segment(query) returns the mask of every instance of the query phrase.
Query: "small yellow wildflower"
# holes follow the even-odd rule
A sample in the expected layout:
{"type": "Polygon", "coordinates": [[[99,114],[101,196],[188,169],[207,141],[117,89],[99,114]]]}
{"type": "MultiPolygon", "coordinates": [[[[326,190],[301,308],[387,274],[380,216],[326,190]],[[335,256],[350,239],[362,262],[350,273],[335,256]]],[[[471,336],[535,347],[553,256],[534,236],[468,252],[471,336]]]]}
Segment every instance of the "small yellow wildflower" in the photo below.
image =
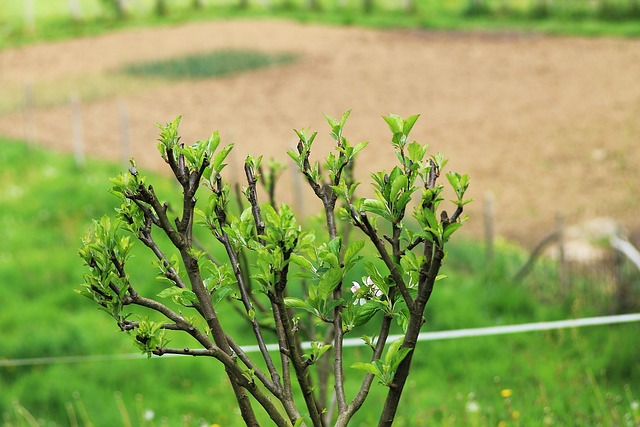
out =
{"type": "Polygon", "coordinates": [[[503,389],[500,394],[501,394],[501,397],[506,398],[508,398],[512,396],[512,390],[510,389],[503,389]]]}
{"type": "Polygon", "coordinates": [[[519,411],[516,410],[512,412],[512,419],[516,420],[519,419],[520,415],[519,411]]]}
{"type": "Polygon", "coordinates": [[[507,425],[505,421],[499,421],[498,426],[499,427],[506,427],[506,425],[507,425]]]}

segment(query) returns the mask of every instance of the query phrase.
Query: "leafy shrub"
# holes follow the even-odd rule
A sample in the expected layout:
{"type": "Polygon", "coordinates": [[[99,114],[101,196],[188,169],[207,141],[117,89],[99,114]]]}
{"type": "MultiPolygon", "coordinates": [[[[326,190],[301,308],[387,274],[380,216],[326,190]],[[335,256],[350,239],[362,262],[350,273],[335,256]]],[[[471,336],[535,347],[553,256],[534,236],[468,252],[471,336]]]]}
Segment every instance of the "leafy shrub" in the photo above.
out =
{"type": "Polygon", "coordinates": [[[379,424],[391,426],[405,385],[427,305],[445,255],[445,245],[464,220],[462,213],[470,177],[453,172],[445,175],[455,194],[452,215],[440,209],[444,185],[437,183],[447,161],[441,154],[426,156],[427,148],[408,138],[419,115],[404,119],[394,114],[384,118],[390,128],[399,166],[372,174],[375,198],[355,197],[356,183],[352,174],[354,160],[367,143],[352,144],[342,135],[349,111],[338,120],[326,117],[337,149],[327,155],[324,168],[309,160],[316,133],[296,131],[299,141],[289,154],[324,207],[326,233],[302,229],[287,204],[259,203],[257,185],[261,179],[269,195],[274,193],[276,165],[265,171],[261,157],[248,156],[243,164],[248,186],[242,191],[249,204],[237,218],[230,212],[231,189],[221,176],[232,144],[221,148],[219,133],[188,147],[179,141],[179,117],[161,128],[158,150],[182,188],[179,217],[173,219],[173,209],[159,197],[133,162],[128,172],[114,179],[112,192],[123,201],[114,219],[104,215],[85,239],[80,254],[89,268],[81,293],[95,302],[134,338],[134,344],[148,356],[170,354],[212,357],[223,363],[246,425],[260,425],[253,409],[253,397],[278,427],[301,424],[346,426],[364,402],[374,381],[389,388],[379,424]],[[363,337],[371,350],[370,361],[354,363],[351,368],[365,372],[359,391],[349,402],[344,389],[343,338],[364,325],[375,327],[376,335],[363,337]],[[157,257],[156,266],[162,289],[154,296],[146,296],[128,273],[134,237],[157,257]],[[229,304],[242,313],[255,338],[261,360],[250,357],[229,332],[217,306],[229,304]],[[215,258],[199,243],[193,228],[198,222],[223,249],[226,260],[215,258]],[[362,260],[367,276],[349,286],[346,274],[362,260]],[[169,345],[169,335],[189,335],[195,348],[169,345]],[[393,320],[400,326],[404,337],[387,343],[393,320]],[[266,344],[267,336],[275,336],[280,355],[274,359],[266,344]],[[382,263],[360,253],[368,242],[382,263]],[[360,230],[366,240],[348,241],[351,228],[360,230]],[[134,316],[135,305],[161,317],[134,316]],[[418,194],[411,221],[405,219],[411,199],[418,194]],[[156,235],[163,233],[171,244],[164,244],[156,235]],[[337,413],[330,409],[335,398],[337,413]],[[303,345],[303,337],[312,342],[303,345]]]}

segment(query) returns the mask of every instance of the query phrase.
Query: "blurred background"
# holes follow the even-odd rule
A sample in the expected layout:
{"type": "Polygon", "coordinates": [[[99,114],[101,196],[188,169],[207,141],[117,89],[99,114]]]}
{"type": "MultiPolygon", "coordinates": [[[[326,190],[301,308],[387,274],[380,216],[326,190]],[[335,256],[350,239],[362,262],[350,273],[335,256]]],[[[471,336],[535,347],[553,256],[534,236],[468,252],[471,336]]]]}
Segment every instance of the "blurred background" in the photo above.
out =
{"type": "MultiPolygon", "coordinates": [[[[277,199],[293,205],[300,218],[315,226],[320,207],[299,177],[285,152],[297,143],[293,128],[319,132],[315,156],[321,160],[331,144],[323,113],[335,118],[352,109],[345,134],[352,143],[369,142],[356,164],[356,179],[368,183],[370,172],[393,168],[390,134],[381,116],[422,114],[411,136],[450,159],[446,169],[471,175],[469,220],[452,241],[444,273],[448,276],[427,306],[426,332],[640,312],[640,196],[640,152],[637,148],[640,129],[640,3],[634,0],[5,0],[0,5],[0,412],[6,426],[102,425],[241,425],[222,370],[213,361],[163,357],[145,360],[106,314],[76,294],[85,268],[76,253],[93,220],[113,211],[118,200],[109,193],[109,178],[126,169],[132,156],[169,199],[176,190],[156,149],[158,124],[180,115],[183,141],[190,144],[219,130],[224,144],[235,143],[225,179],[241,183],[240,165],[248,153],[274,158],[286,166],[278,186],[277,199]]],[[[397,425],[640,425],[640,377],[639,328],[638,322],[422,343],[409,392],[404,396],[397,425]]],[[[158,286],[149,257],[139,250],[132,275],[153,293],[158,286]]],[[[379,386],[354,425],[372,425],[385,392],[379,386]]],[[[367,356],[357,347],[346,355],[354,361],[367,356]]],[[[233,325],[240,337],[247,333],[240,325],[233,325]]]]}

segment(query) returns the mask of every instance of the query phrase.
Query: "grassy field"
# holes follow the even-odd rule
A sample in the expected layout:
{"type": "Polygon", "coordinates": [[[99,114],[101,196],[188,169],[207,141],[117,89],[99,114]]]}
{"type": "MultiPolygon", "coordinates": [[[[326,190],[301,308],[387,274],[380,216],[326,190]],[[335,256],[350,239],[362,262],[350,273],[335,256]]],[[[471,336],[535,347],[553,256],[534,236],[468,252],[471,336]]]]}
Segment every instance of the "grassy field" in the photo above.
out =
{"type": "MultiPolygon", "coordinates": [[[[622,325],[421,343],[397,426],[596,425],[637,425],[640,421],[640,356],[637,343],[638,324],[622,325]]],[[[109,179],[120,171],[120,166],[90,160],[84,168],[78,168],[70,156],[27,147],[22,142],[0,139],[0,180],[0,228],[4,231],[0,252],[0,327],[3,332],[0,359],[135,354],[130,337],[118,332],[116,325],[92,303],[73,292],[82,280],[83,266],[76,252],[92,220],[113,210],[117,199],[108,193],[109,179]]],[[[97,425],[240,426],[221,368],[213,360],[189,358],[117,359],[109,359],[0,367],[0,409],[6,426],[97,425]]],[[[510,279],[525,260],[525,252],[505,242],[499,242],[495,261],[488,267],[480,244],[464,240],[463,230],[452,245],[444,272],[448,278],[440,283],[428,308],[425,330],[432,331],[560,319],[605,313],[611,298],[600,284],[576,277],[572,294],[564,298],[558,291],[554,265],[540,265],[524,283],[514,284],[510,279]]],[[[375,386],[370,399],[352,425],[372,425],[384,396],[384,388],[375,386]]],[[[151,291],[157,287],[154,270],[143,252],[139,252],[133,276],[151,291]]],[[[162,177],[152,177],[158,193],[167,195],[176,188],[162,177]]],[[[368,356],[363,348],[348,350],[346,366],[368,356]]],[[[347,371],[347,392],[354,392],[360,373],[347,371]]],[[[249,336],[239,322],[235,332],[241,336],[249,336]]]]}
{"type": "Polygon", "coordinates": [[[118,19],[111,9],[98,0],[76,0],[80,7],[75,13],[71,12],[68,0],[50,0],[46,2],[33,0],[6,0],[0,8],[0,48],[40,41],[96,34],[127,27],[172,24],[199,20],[256,17],[281,18],[341,25],[359,25],[381,27],[419,28],[449,30],[517,30],[567,34],[633,36],[640,36],[640,8],[629,0],[601,0],[593,2],[570,0],[559,2],[546,2],[543,7],[537,0],[483,0],[477,8],[472,0],[371,0],[367,5],[367,0],[254,0],[243,2],[239,0],[205,0],[203,8],[195,9],[191,0],[171,0],[164,14],[158,15],[154,0],[142,0],[131,2],[124,19],[118,19]],[[31,1],[33,6],[26,7],[31,1]]]}

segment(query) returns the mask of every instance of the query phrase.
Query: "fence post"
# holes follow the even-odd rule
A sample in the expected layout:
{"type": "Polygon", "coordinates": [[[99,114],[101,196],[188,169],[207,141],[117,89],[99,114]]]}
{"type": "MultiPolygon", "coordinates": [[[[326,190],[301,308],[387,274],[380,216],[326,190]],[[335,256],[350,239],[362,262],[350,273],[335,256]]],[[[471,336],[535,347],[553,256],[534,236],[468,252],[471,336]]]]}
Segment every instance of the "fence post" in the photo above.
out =
{"type": "Polygon", "coordinates": [[[84,154],[83,128],[79,97],[74,93],[70,98],[72,118],[72,142],[76,164],[80,168],[84,166],[85,159],[84,154]]]}
{"type": "Polygon", "coordinates": [[[558,254],[558,272],[559,286],[561,291],[564,295],[568,295],[568,286],[567,267],[565,249],[565,238],[564,219],[561,214],[557,214],[556,218],[558,254]]]}
{"type": "Polygon", "coordinates": [[[80,5],[79,0],[69,0],[69,11],[72,19],[76,21],[78,21],[82,20],[82,10],[80,5]]]}
{"type": "Polygon", "coordinates": [[[494,256],[494,216],[493,207],[494,197],[491,192],[487,192],[484,197],[484,223],[485,245],[485,254],[487,263],[492,263],[494,256]]]}
{"type": "Polygon", "coordinates": [[[624,264],[627,259],[640,271],[640,252],[633,244],[617,235],[612,235],[610,239],[610,243],[614,251],[613,255],[616,289],[616,297],[615,301],[612,305],[612,311],[620,313],[625,311],[629,308],[633,306],[631,283],[624,273],[624,264]]]}
{"type": "Polygon", "coordinates": [[[31,147],[35,141],[36,137],[35,112],[34,111],[34,97],[32,84],[29,82],[25,82],[23,86],[24,105],[23,106],[25,139],[28,147],[31,147]]]}
{"type": "Polygon", "coordinates": [[[33,32],[35,29],[35,23],[34,4],[34,0],[23,0],[24,10],[24,27],[27,32],[33,32]]]}

